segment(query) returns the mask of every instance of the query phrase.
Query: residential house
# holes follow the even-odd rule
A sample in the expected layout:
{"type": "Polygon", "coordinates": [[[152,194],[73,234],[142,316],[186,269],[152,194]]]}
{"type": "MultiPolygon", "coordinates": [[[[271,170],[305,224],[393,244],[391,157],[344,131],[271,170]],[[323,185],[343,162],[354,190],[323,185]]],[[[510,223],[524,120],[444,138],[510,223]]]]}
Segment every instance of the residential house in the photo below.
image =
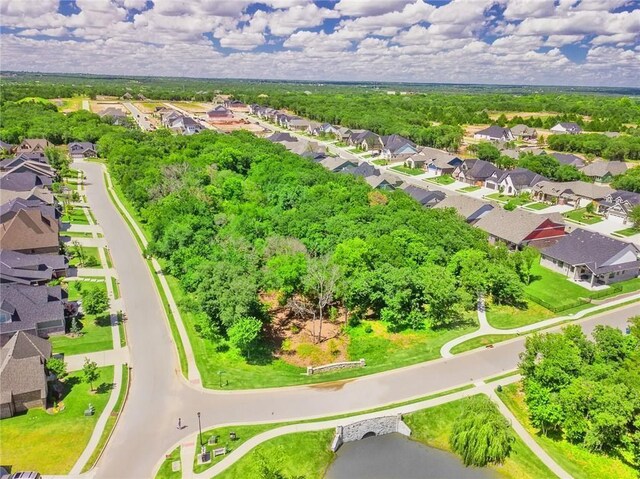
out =
{"type": "Polygon", "coordinates": [[[503,171],[498,169],[495,165],[484,160],[474,159],[464,160],[454,171],[453,175],[457,180],[473,186],[483,187],[487,179],[494,175],[498,177],[502,175],[503,171]]]}
{"type": "Polygon", "coordinates": [[[444,151],[428,147],[423,147],[419,154],[427,158],[426,169],[437,176],[448,174],[453,174],[456,168],[462,165],[463,161],[457,155],[453,155],[444,151]]]}
{"type": "Polygon", "coordinates": [[[380,136],[368,130],[355,130],[348,139],[348,143],[361,149],[367,151],[380,151],[383,147],[382,141],[380,136]]]}
{"type": "Polygon", "coordinates": [[[312,151],[305,151],[301,156],[310,160],[314,162],[315,163],[319,163],[328,158],[326,152],[320,151],[316,151],[310,150],[312,151]]]}
{"type": "Polygon", "coordinates": [[[0,151],[4,154],[9,154],[13,152],[15,148],[15,145],[10,144],[1,140],[0,141],[0,151]]]}
{"type": "Polygon", "coordinates": [[[356,161],[342,158],[338,157],[326,157],[319,162],[322,166],[329,170],[333,172],[339,172],[343,171],[348,168],[354,168],[358,166],[358,164],[356,161]]]}
{"type": "Polygon", "coordinates": [[[397,160],[401,160],[403,161],[418,152],[418,150],[415,143],[399,135],[395,134],[391,135],[379,137],[383,146],[382,149],[382,156],[388,159],[397,160]]]}
{"type": "Polygon", "coordinates": [[[552,128],[549,130],[555,134],[578,134],[582,132],[582,128],[578,124],[574,122],[561,122],[552,127],[552,128]]]}
{"type": "Polygon", "coordinates": [[[549,155],[558,160],[561,165],[566,165],[573,166],[577,168],[581,168],[585,166],[585,162],[584,159],[576,155],[572,154],[554,152],[549,155]]]}
{"type": "Polygon", "coordinates": [[[637,277],[640,271],[640,263],[639,258],[640,250],[636,245],[615,239],[593,232],[577,228],[554,244],[541,249],[541,265],[565,275],[573,280],[586,283],[592,287],[610,284],[630,279],[637,277]]]}
{"type": "Polygon", "coordinates": [[[626,224],[629,222],[629,214],[633,208],[640,205],[640,194],[621,190],[615,190],[608,194],[598,205],[598,212],[607,218],[621,223],[626,224]]]}
{"type": "Polygon", "coordinates": [[[23,332],[17,332],[0,350],[0,382],[2,386],[0,393],[0,419],[8,418],[36,407],[46,408],[48,391],[47,380],[46,361],[52,356],[52,347],[48,340],[23,332]]]}
{"type": "Polygon", "coordinates": [[[38,210],[44,216],[54,221],[58,219],[60,215],[59,211],[52,205],[47,204],[38,199],[29,200],[21,198],[16,198],[6,203],[0,205],[0,223],[4,223],[10,220],[21,210],[38,210]]]}
{"type": "Polygon", "coordinates": [[[54,145],[45,139],[24,139],[18,146],[16,149],[16,153],[20,153],[39,152],[44,154],[46,148],[52,147],[54,145]]]}
{"type": "Polygon", "coordinates": [[[43,254],[25,254],[13,251],[5,250],[0,250],[0,283],[13,283],[37,285],[38,284],[44,284],[52,280],[66,275],[68,264],[67,258],[63,255],[43,254]]]}
{"type": "Polygon", "coordinates": [[[534,185],[541,181],[548,179],[525,168],[514,168],[516,169],[503,171],[498,170],[485,181],[485,187],[499,191],[505,194],[515,196],[522,193],[531,192],[534,185]]]}
{"type": "Polygon", "coordinates": [[[53,253],[57,254],[59,250],[59,241],[58,237],[59,229],[59,225],[58,220],[45,215],[37,208],[19,209],[9,220],[0,223],[0,244],[2,244],[2,249],[26,253],[53,253]]]}
{"type": "Polygon", "coordinates": [[[55,171],[48,163],[44,162],[25,159],[25,155],[21,154],[14,158],[11,158],[0,161],[0,171],[3,175],[21,173],[31,173],[49,178],[53,178],[57,175],[55,171]]]}
{"type": "Polygon", "coordinates": [[[533,186],[532,192],[533,196],[537,201],[563,205],[569,205],[577,207],[585,207],[590,204],[601,201],[614,191],[609,187],[581,181],[560,182],[546,181],[541,181],[533,186]]]}
{"type": "Polygon", "coordinates": [[[539,245],[548,244],[549,240],[565,236],[565,226],[561,216],[557,214],[548,215],[532,213],[521,209],[510,211],[500,208],[495,208],[475,222],[476,227],[488,233],[490,243],[503,242],[511,249],[519,249],[526,245],[539,245]]]}
{"type": "Polygon", "coordinates": [[[510,128],[511,133],[516,139],[523,140],[533,140],[537,138],[537,132],[535,128],[522,124],[518,124],[510,128]]]}
{"type": "Polygon", "coordinates": [[[324,135],[331,135],[336,136],[334,135],[338,132],[338,128],[328,123],[324,123],[319,126],[319,127],[312,131],[312,134],[317,136],[324,135]]]}
{"type": "Polygon", "coordinates": [[[595,161],[583,167],[581,170],[585,175],[593,179],[594,181],[607,183],[613,180],[613,178],[626,172],[628,168],[626,162],[616,161],[612,161],[598,160],[600,161],[595,161]]]}
{"type": "Polygon", "coordinates": [[[285,132],[276,132],[271,135],[265,138],[268,140],[275,143],[288,142],[294,142],[298,141],[298,138],[293,136],[289,133],[285,132]]]}
{"type": "Polygon", "coordinates": [[[372,188],[390,191],[395,189],[395,181],[389,177],[385,175],[378,176],[369,176],[364,178],[365,180],[372,188]]]}
{"type": "Polygon", "coordinates": [[[169,128],[175,131],[177,131],[185,135],[192,135],[198,133],[204,129],[202,125],[191,117],[181,115],[176,118],[169,124],[169,128]]]}
{"type": "Polygon", "coordinates": [[[335,133],[336,140],[339,141],[346,143],[349,139],[353,132],[351,129],[344,127],[338,127],[336,132],[335,133]]]}
{"type": "Polygon", "coordinates": [[[60,286],[36,286],[17,284],[1,284],[0,289],[0,296],[2,300],[0,304],[0,344],[4,346],[19,330],[44,338],[65,332],[65,323],[63,299],[63,292],[60,286]]]}
{"type": "Polygon", "coordinates": [[[492,125],[485,129],[479,131],[474,134],[474,139],[491,141],[494,142],[502,142],[511,141],[515,139],[515,138],[510,129],[505,127],[501,127],[497,125],[492,125]]]}
{"type": "Polygon", "coordinates": [[[29,191],[35,188],[47,188],[51,186],[53,182],[51,178],[45,175],[41,175],[30,172],[23,172],[19,173],[7,173],[0,177],[0,190],[15,191],[29,191]]]}
{"type": "Polygon", "coordinates": [[[29,200],[39,200],[46,204],[54,205],[55,201],[55,198],[53,194],[49,189],[40,187],[35,187],[30,190],[20,191],[16,191],[0,189],[0,204],[3,204],[18,198],[29,200]]]}
{"type": "Polygon", "coordinates": [[[172,109],[165,109],[158,112],[161,119],[161,123],[163,126],[171,128],[171,125],[177,120],[183,116],[176,111],[172,109]]]}
{"type": "Polygon", "coordinates": [[[224,107],[225,107],[231,110],[236,111],[247,111],[249,110],[248,106],[244,103],[238,100],[227,100],[223,102],[224,107]]]}
{"type": "Polygon", "coordinates": [[[216,122],[227,122],[234,119],[233,113],[228,109],[222,105],[218,105],[206,113],[208,121],[215,123],[216,122]]]}
{"type": "Polygon", "coordinates": [[[450,208],[455,209],[457,213],[463,217],[467,223],[474,224],[481,218],[486,215],[496,207],[492,204],[476,198],[465,195],[456,195],[458,194],[448,196],[437,204],[434,208],[443,209],[450,208]]]}
{"type": "Polygon", "coordinates": [[[441,191],[434,191],[423,188],[405,183],[401,188],[406,193],[423,206],[428,207],[434,207],[446,198],[446,194],[441,191]]]}
{"type": "Polygon", "coordinates": [[[306,133],[309,135],[315,135],[317,136],[322,125],[320,123],[313,121],[309,121],[307,126],[306,133]]]}
{"type": "Polygon", "coordinates": [[[97,114],[102,118],[111,118],[113,125],[123,125],[127,123],[127,113],[119,108],[112,107],[108,107],[97,114]]]}
{"type": "Polygon", "coordinates": [[[75,160],[76,159],[94,158],[97,157],[97,148],[95,144],[88,142],[74,142],[68,144],[68,152],[70,157],[75,160]]]}
{"type": "Polygon", "coordinates": [[[288,117],[285,121],[284,127],[291,130],[296,131],[306,131],[309,127],[310,123],[309,120],[304,119],[299,117],[288,117]]]}
{"type": "Polygon", "coordinates": [[[371,176],[379,176],[383,173],[379,169],[372,165],[366,162],[361,162],[357,167],[351,168],[346,168],[342,171],[356,176],[360,176],[365,178],[371,176]]]}

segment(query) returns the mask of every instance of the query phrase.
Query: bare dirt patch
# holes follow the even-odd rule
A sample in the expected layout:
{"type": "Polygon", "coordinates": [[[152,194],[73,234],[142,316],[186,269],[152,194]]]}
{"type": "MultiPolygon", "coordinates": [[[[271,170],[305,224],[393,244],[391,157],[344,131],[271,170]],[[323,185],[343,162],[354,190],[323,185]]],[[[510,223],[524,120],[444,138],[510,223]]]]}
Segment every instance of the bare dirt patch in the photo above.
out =
{"type": "Polygon", "coordinates": [[[90,103],[91,111],[98,114],[105,110],[109,108],[114,108],[119,110],[126,114],[128,111],[122,106],[120,102],[96,101],[91,101],[90,103]]]}

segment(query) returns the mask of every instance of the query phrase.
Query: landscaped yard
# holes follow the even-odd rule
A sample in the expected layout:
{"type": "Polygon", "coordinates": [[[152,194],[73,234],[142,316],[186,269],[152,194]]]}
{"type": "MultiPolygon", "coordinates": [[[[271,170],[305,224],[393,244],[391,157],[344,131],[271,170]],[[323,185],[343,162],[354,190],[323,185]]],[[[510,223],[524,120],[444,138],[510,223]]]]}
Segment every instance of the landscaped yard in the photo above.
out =
{"type": "Polygon", "coordinates": [[[374,165],[383,166],[388,164],[388,160],[384,159],[375,159],[377,160],[373,160],[372,162],[374,165]]]}
{"type": "Polygon", "coordinates": [[[50,339],[55,353],[62,353],[66,355],[74,355],[113,349],[113,342],[110,321],[110,314],[106,312],[100,315],[86,315],[78,320],[81,335],[72,338],[70,335],[62,335],[52,336],[50,339]]]}
{"type": "Polygon", "coordinates": [[[455,191],[467,193],[476,191],[480,189],[480,187],[479,186],[475,186],[471,185],[473,186],[468,186],[457,190],[455,191]]]}
{"type": "Polygon", "coordinates": [[[552,206],[551,204],[539,202],[536,202],[532,203],[526,204],[526,208],[534,210],[543,210],[552,206]]]}
{"type": "Polygon", "coordinates": [[[594,454],[579,446],[570,443],[562,439],[553,439],[540,433],[530,424],[527,407],[518,382],[504,387],[498,394],[507,406],[545,451],[566,471],[576,479],[634,479],[638,477],[638,471],[633,469],[623,458],[616,458],[600,454],[594,454]]]}
{"type": "Polygon", "coordinates": [[[419,168],[410,168],[402,165],[398,165],[390,168],[391,169],[401,173],[404,174],[415,176],[425,173],[425,171],[419,168]]]}
{"type": "Polygon", "coordinates": [[[180,446],[178,446],[166,457],[159,470],[157,474],[155,479],[178,479],[182,478],[182,472],[179,470],[173,473],[172,466],[173,462],[180,461],[180,446]]]}
{"type": "Polygon", "coordinates": [[[60,235],[62,236],[66,236],[70,238],[91,238],[93,237],[92,233],[88,232],[77,232],[65,231],[61,231],[60,235]]]}
{"type": "MultiPolygon", "coordinates": [[[[367,364],[366,368],[351,369],[338,372],[308,376],[304,374],[304,368],[295,366],[281,359],[268,356],[254,360],[254,364],[249,364],[233,349],[226,350],[218,348],[214,342],[202,338],[195,333],[193,315],[182,307],[181,312],[202,378],[203,387],[219,389],[218,371],[224,371],[225,388],[231,389],[277,387],[282,386],[323,382],[370,374],[438,358],[441,346],[452,339],[477,329],[474,311],[469,313],[469,324],[454,329],[411,331],[396,333],[389,333],[384,323],[377,321],[367,321],[348,330],[348,357],[355,359],[365,358],[367,364]]],[[[176,279],[170,276],[166,276],[176,302],[182,304],[185,297],[176,279]]],[[[316,345],[310,344],[304,347],[304,356],[312,358],[321,353],[316,345]]]]}
{"type": "Polygon", "coordinates": [[[318,479],[324,476],[325,471],[334,458],[334,453],[330,451],[329,446],[335,432],[331,429],[321,431],[289,434],[274,438],[259,445],[229,468],[216,477],[220,479],[241,479],[265,477],[261,473],[261,465],[264,460],[284,474],[284,477],[301,477],[309,479],[318,479]]]}
{"type": "Polygon", "coordinates": [[[24,470],[30,471],[35,470],[43,474],[68,474],[86,446],[98,419],[109,399],[113,380],[113,366],[98,368],[101,377],[94,384],[95,392],[90,392],[89,385],[81,381],[82,372],[73,372],[65,381],[67,388],[63,398],[64,410],[51,415],[40,408],[30,410],[24,414],[2,420],[0,428],[0,464],[11,466],[14,472],[24,470]],[[90,403],[95,407],[95,415],[85,417],[83,413],[90,403]]]}
{"type": "Polygon", "coordinates": [[[70,254],[69,265],[71,267],[82,267],[101,268],[101,264],[99,252],[97,247],[81,246],[77,247],[72,244],[68,244],[67,248],[70,254]]]}
{"type": "Polygon", "coordinates": [[[618,235],[626,237],[634,236],[635,235],[640,234],[640,228],[631,227],[629,228],[628,228],[616,231],[612,234],[617,235],[618,235]]]}
{"type": "Polygon", "coordinates": [[[576,209],[566,213],[563,215],[567,218],[578,223],[589,224],[589,225],[598,223],[603,221],[603,217],[588,212],[585,207],[584,208],[576,209]]]}
{"type": "Polygon", "coordinates": [[[500,193],[495,193],[485,196],[485,198],[493,200],[504,203],[508,203],[515,204],[515,206],[522,206],[531,203],[531,199],[528,195],[520,196],[516,196],[508,195],[500,193]]]}
{"type": "MultiPolygon", "coordinates": [[[[456,418],[461,415],[464,410],[464,404],[465,398],[438,406],[404,415],[403,419],[412,431],[411,438],[432,447],[446,451],[452,452],[449,442],[449,437],[456,418]]],[[[503,465],[493,465],[488,467],[501,477],[516,478],[546,479],[554,476],[551,472],[523,442],[517,435],[516,440],[513,444],[511,453],[503,465]]]]}
{"type": "Polygon", "coordinates": [[[72,207],[69,212],[65,214],[61,218],[61,222],[82,225],[88,225],[89,223],[87,217],[83,208],[79,207],[72,207]]]}
{"type": "Polygon", "coordinates": [[[120,297],[119,284],[115,277],[111,277],[112,288],[113,290],[114,295],[114,299],[119,299],[120,297]]]}
{"type": "Polygon", "coordinates": [[[455,182],[454,178],[450,175],[443,175],[435,177],[425,179],[425,182],[426,181],[442,185],[447,185],[451,184],[455,182]]]}
{"type": "Polygon", "coordinates": [[[80,280],[68,281],[66,283],[67,286],[66,289],[69,301],[76,301],[81,299],[81,293],[84,288],[88,288],[95,287],[104,289],[106,292],[105,277],[92,277],[90,278],[85,278],[80,280]]]}
{"type": "Polygon", "coordinates": [[[501,305],[487,305],[486,313],[487,319],[492,326],[501,329],[508,329],[521,327],[554,317],[556,314],[540,305],[530,300],[526,300],[526,308],[517,308],[513,306],[501,305]]]}

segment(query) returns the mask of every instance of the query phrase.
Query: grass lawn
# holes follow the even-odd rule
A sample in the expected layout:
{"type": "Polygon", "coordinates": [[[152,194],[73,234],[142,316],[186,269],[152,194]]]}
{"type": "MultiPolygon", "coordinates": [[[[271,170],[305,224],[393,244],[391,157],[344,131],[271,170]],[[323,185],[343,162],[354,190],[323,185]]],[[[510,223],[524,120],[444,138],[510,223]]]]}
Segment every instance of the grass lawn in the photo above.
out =
{"type": "Polygon", "coordinates": [[[499,193],[493,193],[484,197],[490,199],[500,202],[505,203],[510,202],[518,206],[522,206],[531,203],[531,199],[528,197],[524,197],[508,195],[503,194],[499,193]]]}
{"type": "MultiPolygon", "coordinates": [[[[432,447],[446,451],[452,452],[449,442],[449,438],[455,419],[463,413],[465,398],[438,406],[408,414],[404,416],[404,421],[410,428],[412,432],[411,438],[432,447]]],[[[522,478],[543,479],[554,477],[553,473],[548,469],[522,441],[517,435],[516,440],[513,444],[512,452],[503,465],[492,465],[488,467],[501,477],[518,479],[522,478]]],[[[486,401],[491,401],[485,396],[481,396],[486,398],[486,401]]]]}
{"type": "Polygon", "coordinates": [[[491,334],[489,335],[485,335],[470,339],[452,348],[451,351],[452,354],[457,354],[485,346],[517,337],[517,335],[513,334],[491,334]]]}
{"type": "MultiPolygon", "coordinates": [[[[102,268],[98,247],[84,246],[79,246],[85,259],[85,264],[92,264],[92,266],[86,266],[93,268],[102,268]]],[[[76,252],[77,247],[71,245],[67,248],[70,254],[69,265],[71,267],[81,267],[85,266],[81,263],[80,255],[76,252]]]]}
{"type": "Polygon", "coordinates": [[[412,168],[401,165],[397,165],[399,166],[394,166],[389,169],[391,169],[400,173],[415,176],[425,173],[425,171],[419,168],[412,168]]]}
{"type": "Polygon", "coordinates": [[[468,187],[461,188],[455,191],[462,192],[463,192],[467,193],[476,191],[480,189],[480,187],[478,186],[466,186],[468,187]]]}
{"type": "Polygon", "coordinates": [[[521,392],[519,383],[504,386],[498,394],[503,401],[539,444],[564,470],[576,479],[634,479],[638,477],[638,471],[620,459],[598,454],[592,453],[581,447],[562,440],[553,439],[542,434],[532,426],[529,420],[527,407],[524,401],[524,396],[521,392]]]}
{"type": "Polygon", "coordinates": [[[105,247],[104,251],[107,264],[108,269],[109,268],[113,268],[113,264],[109,249],[105,247]]]}
{"type": "Polygon", "coordinates": [[[86,472],[94,466],[100,455],[105,447],[108,440],[114,428],[123,405],[127,393],[129,378],[129,369],[126,365],[122,365],[122,383],[118,398],[113,410],[107,420],[105,428],[102,433],[98,444],[87,463],[81,472],[86,472]]]}
{"type": "Polygon", "coordinates": [[[640,228],[637,228],[632,227],[628,228],[616,231],[612,234],[627,237],[634,236],[632,235],[640,234],[640,228]]]}
{"type": "Polygon", "coordinates": [[[12,466],[13,471],[28,470],[36,470],[44,475],[67,474],[71,469],[85,448],[101,413],[108,402],[113,380],[113,366],[98,368],[101,377],[94,384],[96,392],[89,392],[89,386],[81,381],[82,371],[74,372],[65,380],[66,390],[63,398],[64,410],[52,416],[42,409],[32,409],[24,414],[2,420],[0,430],[0,464],[12,466]],[[94,416],[85,417],[83,412],[91,402],[95,408],[94,416]]]}
{"type": "Polygon", "coordinates": [[[178,479],[182,478],[182,471],[172,472],[172,463],[175,461],[180,461],[180,448],[179,446],[171,452],[165,459],[158,472],[156,475],[156,479],[178,479]]]}
{"type": "Polygon", "coordinates": [[[84,288],[96,287],[104,289],[106,292],[105,277],[91,277],[92,281],[84,280],[79,280],[71,281],[67,282],[67,293],[69,301],[76,301],[81,298],[81,293],[84,288]]]}
{"type": "Polygon", "coordinates": [[[71,238],[91,238],[93,237],[92,233],[86,232],[80,232],[62,231],[60,236],[65,236],[71,238]]]}
{"type": "Polygon", "coordinates": [[[501,329],[508,329],[520,327],[535,323],[547,319],[557,316],[556,314],[533,301],[526,299],[526,308],[520,309],[512,306],[500,305],[488,305],[486,312],[488,322],[494,327],[501,329]]]}
{"type": "Polygon", "coordinates": [[[543,210],[550,207],[551,205],[546,203],[538,202],[533,202],[535,203],[530,203],[525,206],[526,208],[534,210],[543,210]]]}
{"type": "Polygon", "coordinates": [[[124,320],[121,315],[118,315],[118,323],[117,321],[119,331],[120,341],[120,345],[121,347],[125,347],[127,343],[126,334],[126,329],[124,324],[124,320]]]}
{"type": "Polygon", "coordinates": [[[307,479],[319,479],[323,477],[326,469],[333,460],[334,454],[329,447],[335,431],[329,430],[289,434],[274,438],[259,445],[248,454],[244,456],[236,463],[216,477],[222,479],[242,479],[262,477],[260,465],[263,459],[281,471],[285,477],[303,477],[307,479]]]}
{"type": "Polygon", "coordinates": [[[74,97],[70,98],[65,98],[61,99],[62,104],[59,108],[65,111],[76,111],[82,109],[82,104],[83,100],[88,99],[81,97],[74,97]]]}
{"type": "Polygon", "coordinates": [[[119,299],[120,297],[119,284],[115,277],[111,277],[111,281],[112,287],[114,294],[114,299],[119,299]]]}
{"type": "Polygon", "coordinates": [[[55,353],[63,353],[66,355],[74,355],[113,349],[113,343],[109,313],[106,312],[100,315],[86,315],[77,321],[81,329],[81,335],[76,338],[65,335],[52,336],[50,339],[55,353]]]}
{"type": "Polygon", "coordinates": [[[564,214],[566,218],[578,223],[589,224],[589,225],[598,223],[604,220],[602,217],[594,214],[588,213],[584,207],[579,209],[573,210],[564,214]]]}
{"type": "Polygon", "coordinates": [[[383,166],[388,164],[388,160],[382,159],[375,159],[377,160],[373,160],[372,162],[374,165],[383,166]]]}
{"type": "Polygon", "coordinates": [[[88,225],[89,223],[87,217],[83,208],[77,207],[73,207],[69,213],[65,214],[61,217],[61,221],[67,223],[83,225],[88,225]]]}
{"type": "Polygon", "coordinates": [[[451,184],[455,182],[454,178],[450,175],[443,175],[435,177],[425,179],[425,182],[426,181],[442,185],[447,185],[451,184]]]}
{"type": "MultiPolygon", "coordinates": [[[[304,368],[294,366],[279,359],[264,358],[262,364],[249,364],[234,350],[220,351],[213,342],[202,338],[195,333],[193,315],[182,308],[181,313],[186,327],[202,379],[203,387],[219,389],[218,371],[229,371],[223,378],[229,381],[227,388],[231,389],[276,387],[323,382],[365,375],[439,358],[439,351],[442,345],[454,338],[478,329],[476,323],[449,330],[438,330],[410,331],[393,334],[389,333],[383,323],[375,321],[369,322],[372,332],[366,333],[365,323],[349,329],[350,343],[348,350],[349,358],[364,358],[368,362],[366,367],[310,376],[304,375],[304,368]]],[[[166,276],[177,304],[183,304],[186,298],[175,278],[166,276]]],[[[470,321],[475,321],[474,314],[470,313],[470,321]]]]}

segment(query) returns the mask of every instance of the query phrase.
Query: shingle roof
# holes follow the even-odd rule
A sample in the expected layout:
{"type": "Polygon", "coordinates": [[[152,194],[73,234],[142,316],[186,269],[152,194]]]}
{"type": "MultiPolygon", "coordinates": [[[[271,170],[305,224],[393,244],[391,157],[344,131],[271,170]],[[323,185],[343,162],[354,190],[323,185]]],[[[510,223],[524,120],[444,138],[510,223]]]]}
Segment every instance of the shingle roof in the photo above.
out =
{"type": "MultiPolygon", "coordinates": [[[[628,243],[593,232],[577,228],[554,244],[541,250],[542,254],[555,259],[574,266],[579,265],[586,265],[592,272],[599,274],[609,272],[608,266],[604,265],[617,255],[630,247],[637,255],[640,251],[633,243],[628,243]]],[[[626,265],[633,268],[635,261],[626,265]]]]}
{"type": "Polygon", "coordinates": [[[37,209],[21,209],[12,218],[0,224],[0,240],[3,249],[19,251],[27,250],[50,249],[50,250],[57,249],[59,242],[58,236],[59,230],[58,220],[51,219],[45,216],[37,209]]]}
{"type": "Polygon", "coordinates": [[[52,280],[54,271],[58,271],[65,270],[67,266],[67,261],[66,257],[62,255],[40,254],[25,254],[13,251],[5,250],[0,250],[0,283],[13,283],[30,284],[33,282],[43,282],[52,280]]]}
{"type": "Polygon", "coordinates": [[[294,136],[289,133],[283,132],[277,132],[265,138],[270,141],[275,143],[278,142],[294,142],[298,141],[298,138],[294,136]]]}
{"type": "Polygon", "coordinates": [[[53,204],[55,200],[53,193],[48,189],[39,187],[35,187],[30,190],[20,191],[16,191],[0,189],[0,203],[5,203],[17,198],[32,199],[38,199],[47,204],[53,204]]]}
{"type": "Polygon", "coordinates": [[[485,231],[495,237],[517,245],[521,244],[527,236],[528,236],[544,222],[549,220],[559,224],[564,224],[560,215],[543,215],[529,212],[519,209],[512,211],[508,211],[501,208],[495,208],[475,224],[476,227],[485,231]]]}
{"type": "Polygon", "coordinates": [[[470,168],[465,172],[465,176],[471,178],[479,180],[484,180],[488,178],[492,175],[499,170],[495,165],[489,162],[482,160],[473,160],[474,162],[470,168]]]}
{"type": "Polygon", "coordinates": [[[429,190],[413,185],[408,185],[402,188],[406,193],[419,203],[425,205],[431,203],[436,203],[440,202],[446,198],[445,193],[440,191],[433,191],[429,190]]]}
{"type": "Polygon", "coordinates": [[[337,157],[327,157],[320,161],[320,164],[327,169],[331,171],[335,171],[339,169],[343,169],[346,166],[354,166],[354,162],[350,160],[337,157]]]}
{"type": "Polygon", "coordinates": [[[497,126],[499,125],[492,125],[487,128],[476,132],[475,135],[482,135],[487,136],[491,138],[495,138],[500,139],[504,137],[509,137],[510,131],[508,128],[497,126]]]}
{"type": "Polygon", "coordinates": [[[599,200],[605,198],[614,191],[607,186],[584,182],[584,181],[559,182],[547,181],[539,181],[533,188],[533,192],[541,192],[547,195],[557,197],[561,195],[582,197],[594,200],[599,200]]]}
{"type": "Polygon", "coordinates": [[[361,164],[354,168],[345,168],[344,172],[358,176],[366,177],[375,176],[381,176],[381,171],[372,165],[363,161],[361,164]]]}
{"type": "Polygon", "coordinates": [[[628,202],[632,205],[640,205],[640,194],[638,193],[630,192],[622,190],[614,190],[610,195],[613,202],[619,200],[624,202],[628,202]]]}
{"type": "Polygon", "coordinates": [[[499,179],[498,182],[502,182],[508,177],[510,177],[513,184],[517,187],[523,187],[532,186],[541,181],[547,180],[548,179],[536,173],[524,168],[517,168],[505,171],[499,179]]]}
{"type": "Polygon", "coordinates": [[[522,124],[517,124],[510,128],[511,131],[513,135],[517,136],[528,135],[532,135],[536,133],[536,132],[535,128],[522,124]]]}
{"type": "Polygon", "coordinates": [[[0,323],[0,333],[4,334],[17,331],[35,329],[38,323],[50,321],[60,321],[64,326],[64,310],[62,302],[62,291],[60,286],[31,286],[15,284],[0,285],[0,298],[1,296],[0,310],[10,315],[12,321],[0,323]]]}
{"type": "Polygon", "coordinates": [[[68,144],[68,151],[71,152],[84,152],[88,150],[92,150],[95,151],[96,149],[96,145],[92,143],[88,142],[73,142],[68,144]]]}
{"type": "Polygon", "coordinates": [[[489,206],[492,210],[494,206],[479,199],[464,195],[449,195],[434,207],[440,209],[449,208],[453,208],[462,216],[467,219],[484,206],[489,206]]]}
{"type": "Polygon", "coordinates": [[[399,150],[407,144],[415,148],[415,143],[397,134],[385,136],[380,137],[382,144],[384,148],[392,152],[399,150]]]}
{"type": "Polygon", "coordinates": [[[559,161],[558,162],[562,165],[570,165],[575,166],[579,168],[585,165],[585,161],[581,158],[573,154],[559,153],[555,152],[550,154],[559,161]]]}
{"type": "Polygon", "coordinates": [[[36,175],[35,173],[27,172],[22,173],[8,173],[0,178],[0,189],[15,191],[24,191],[31,190],[35,187],[44,186],[50,186],[52,183],[52,179],[43,175],[36,175]]]}
{"type": "Polygon", "coordinates": [[[45,363],[47,359],[51,357],[51,347],[48,341],[23,332],[18,332],[0,349],[0,382],[2,386],[2,394],[0,402],[4,404],[11,402],[13,396],[38,391],[40,392],[40,399],[46,399],[46,388],[45,363]]]}
{"type": "Polygon", "coordinates": [[[627,164],[620,161],[595,161],[592,163],[587,165],[583,168],[581,170],[584,174],[590,177],[599,178],[606,176],[608,174],[615,176],[622,174],[627,171],[627,164]]]}
{"type": "Polygon", "coordinates": [[[16,198],[6,203],[0,205],[0,223],[4,223],[12,218],[21,210],[28,210],[35,209],[41,212],[42,215],[55,221],[58,217],[58,212],[53,206],[45,204],[45,203],[38,199],[33,199],[29,200],[21,198],[16,198]]]}

